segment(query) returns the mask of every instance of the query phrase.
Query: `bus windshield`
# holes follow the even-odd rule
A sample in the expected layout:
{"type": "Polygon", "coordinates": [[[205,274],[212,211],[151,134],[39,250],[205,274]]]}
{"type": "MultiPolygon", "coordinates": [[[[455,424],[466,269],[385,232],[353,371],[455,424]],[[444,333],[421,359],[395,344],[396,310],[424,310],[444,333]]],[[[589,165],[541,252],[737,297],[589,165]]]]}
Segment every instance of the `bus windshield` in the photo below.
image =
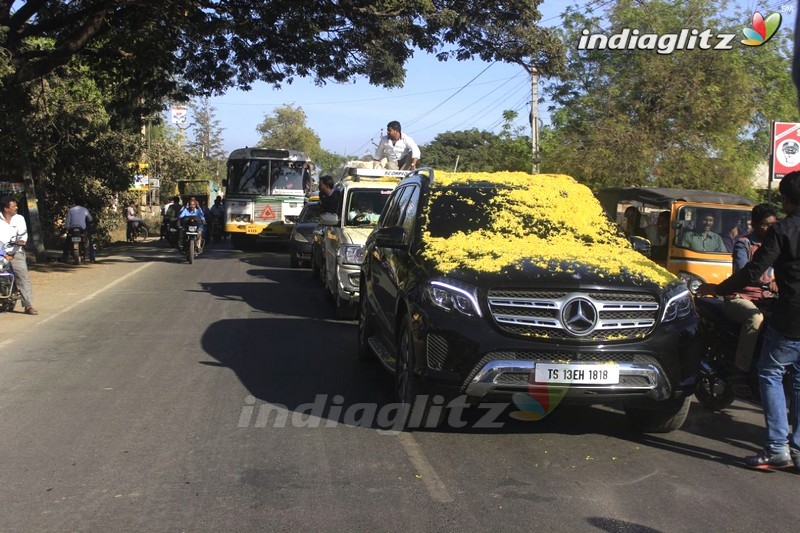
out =
{"type": "Polygon", "coordinates": [[[268,159],[229,159],[227,173],[227,194],[273,195],[287,195],[292,196],[304,194],[310,185],[310,173],[304,169],[305,161],[292,161],[268,159]]]}

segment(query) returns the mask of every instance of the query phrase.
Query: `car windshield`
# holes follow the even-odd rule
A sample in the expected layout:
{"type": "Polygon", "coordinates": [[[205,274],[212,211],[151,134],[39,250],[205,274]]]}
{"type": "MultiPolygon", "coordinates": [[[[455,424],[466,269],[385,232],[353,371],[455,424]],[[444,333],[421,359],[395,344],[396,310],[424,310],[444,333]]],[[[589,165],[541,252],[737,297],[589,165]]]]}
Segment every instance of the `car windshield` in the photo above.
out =
{"type": "Polygon", "coordinates": [[[731,254],[734,242],[740,237],[751,231],[751,208],[734,209],[687,205],[680,208],[677,213],[677,229],[675,235],[675,246],[698,252],[706,253],[731,254]]]}
{"type": "MultiPolygon", "coordinates": [[[[446,189],[440,194],[432,195],[428,212],[427,229],[432,237],[448,238],[458,231],[467,234],[481,230],[495,231],[499,210],[494,204],[499,200],[497,187],[487,186],[485,187],[457,187],[446,189]]],[[[550,219],[541,219],[530,213],[521,213],[522,220],[520,225],[527,233],[518,237],[533,236],[545,240],[562,235],[567,229],[550,219]]],[[[615,228],[608,224],[606,218],[599,215],[594,225],[607,225],[609,233],[616,233],[615,228]]]]}
{"type": "Polygon", "coordinates": [[[392,188],[382,189],[374,189],[351,189],[347,197],[346,212],[346,225],[369,226],[376,225],[384,206],[392,191],[392,188]]]}
{"type": "Polygon", "coordinates": [[[302,213],[300,217],[300,222],[319,222],[320,210],[320,204],[311,204],[306,206],[302,213]]]}

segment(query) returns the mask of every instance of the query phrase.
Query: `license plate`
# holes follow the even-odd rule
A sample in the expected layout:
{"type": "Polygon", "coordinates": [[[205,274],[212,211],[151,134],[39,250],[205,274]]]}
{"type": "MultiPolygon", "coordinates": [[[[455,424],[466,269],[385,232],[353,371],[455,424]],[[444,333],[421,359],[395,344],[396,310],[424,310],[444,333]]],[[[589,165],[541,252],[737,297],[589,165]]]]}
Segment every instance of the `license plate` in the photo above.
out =
{"type": "Polygon", "coordinates": [[[249,225],[247,226],[246,227],[246,234],[249,235],[258,235],[260,234],[262,230],[261,226],[255,225],[249,225]]]}
{"type": "Polygon", "coordinates": [[[78,243],[82,241],[82,237],[72,237],[71,239],[73,243],[78,243]]]}
{"type": "Polygon", "coordinates": [[[196,227],[198,226],[188,226],[188,231],[191,232],[196,232],[198,228],[196,227]]]}
{"type": "Polygon", "coordinates": [[[535,368],[535,382],[540,383],[585,384],[619,384],[619,366],[615,364],[605,364],[601,365],[589,364],[558,364],[538,363],[535,368]]]}

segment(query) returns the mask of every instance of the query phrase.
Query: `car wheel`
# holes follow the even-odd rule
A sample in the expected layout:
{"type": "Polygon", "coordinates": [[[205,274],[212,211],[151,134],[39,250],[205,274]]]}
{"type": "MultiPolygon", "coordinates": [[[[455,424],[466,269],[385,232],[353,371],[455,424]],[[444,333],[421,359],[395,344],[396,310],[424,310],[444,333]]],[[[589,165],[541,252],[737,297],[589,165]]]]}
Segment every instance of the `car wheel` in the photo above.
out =
{"type": "MultiPolygon", "coordinates": [[[[358,359],[363,361],[372,358],[372,350],[368,343],[369,339],[373,334],[373,330],[369,316],[367,299],[362,291],[359,304],[360,310],[358,324],[358,346],[357,355],[358,359]]],[[[359,285],[363,288],[365,286],[363,276],[359,285]]]]}
{"type": "Polygon", "coordinates": [[[634,428],[646,433],[667,433],[680,429],[687,417],[690,408],[691,396],[686,398],[672,399],[661,402],[656,402],[651,408],[626,406],[625,411],[627,418],[634,428]]]}
{"type": "Polygon", "coordinates": [[[356,318],[358,310],[358,306],[351,301],[344,300],[337,294],[335,297],[335,314],[337,319],[344,320],[352,320],[356,318]]]}
{"type": "Polygon", "coordinates": [[[293,268],[299,268],[300,264],[295,250],[294,247],[290,246],[289,252],[290,256],[290,267],[293,268]]]}
{"type": "Polygon", "coordinates": [[[415,406],[415,401],[419,391],[419,377],[414,373],[415,363],[415,357],[411,329],[407,320],[404,320],[399,339],[399,347],[396,362],[394,388],[394,395],[395,401],[402,405],[407,415],[405,427],[408,422],[414,418],[413,410],[415,406]]]}
{"type": "Polygon", "coordinates": [[[720,378],[716,372],[711,372],[701,371],[698,380],[695,396],[702,407],[709,410],[716,411],[722,410],[730,406],[733,402],[735,398],[733,387],[720,378]]]}

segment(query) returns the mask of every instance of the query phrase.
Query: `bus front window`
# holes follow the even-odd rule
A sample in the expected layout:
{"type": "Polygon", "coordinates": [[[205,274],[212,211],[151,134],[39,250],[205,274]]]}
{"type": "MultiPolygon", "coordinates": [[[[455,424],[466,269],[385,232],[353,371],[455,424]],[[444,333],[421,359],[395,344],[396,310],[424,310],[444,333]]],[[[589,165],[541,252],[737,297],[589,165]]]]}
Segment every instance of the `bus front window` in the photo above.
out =
{"type": "Polygon", "coordinates": [[[246,160],[244,161],[237,161],[229,163],[228,174],[228,186],[230,193],[255,194],[266,194],[269,177],[269,162],[264,160],[246,160]]]}

